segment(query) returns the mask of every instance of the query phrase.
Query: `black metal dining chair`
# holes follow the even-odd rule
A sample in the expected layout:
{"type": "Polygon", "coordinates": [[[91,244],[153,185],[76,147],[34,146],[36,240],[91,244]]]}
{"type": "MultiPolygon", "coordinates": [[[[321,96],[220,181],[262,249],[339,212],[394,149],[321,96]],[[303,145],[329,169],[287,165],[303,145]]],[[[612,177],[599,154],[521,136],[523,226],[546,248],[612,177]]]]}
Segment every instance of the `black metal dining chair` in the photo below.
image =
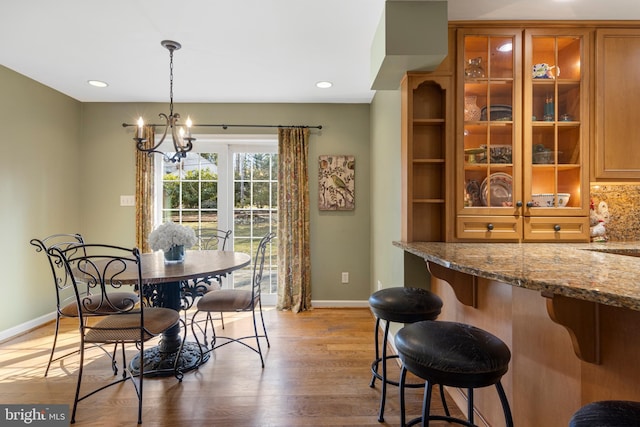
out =
{"type": "MultiPolygon", "coordinates": [[[[195,303],[198,298],[211,291],[221,289],[222,285],[222,276],[215,276],[211,277],[207,277],[196,280],[183,281],[181,284],[181,290],[182,308],[186,322],[187,316],[187,312],[195,303]]],[[[217,250],[224,251],[232,234],[232,230],[225,230],[214,228],[201,228],[198,233],[198,241],[195,248],[201,250],[217,250]]],[[[223,314],[221,313],[219,319],[222,324],[224,330],[224,321],[223,314]]]]}
{"type": "Polygon", "coordinates": [[[264,367],[264,359],[260,342],[260,338],[264,338],[268,348],[270,346],[262,310],[261,295],[261,284],[263,275],[266,251],[269,244],[275,237],[276,233],[269,233],[261,239],[255,256],[251,286],[250,290],[240,289],[226,289],[214,290],[205,294],[198,300],[196,305],[197,309],[191,320],[191,329],[196,340],[200,345],[199,335],[203,336],[205,351],[201,351],[201,357],[208,353],[228,344],[234,342],[241,344],[255,352],[259,355],[263,369],[264,367]],[[253,323],[253,334],[248,336],[236,337],[220,336],[216,334],[212,313],[230,313],[251,312],[253,323]],[[204,321],[200,322],[196,319],[201,312],[206,314],[204,321]],[[259,333],[257,316],[259,313],[263,331],[259,333]],[[212,337],[208,338],[207,329],[210,325],[212,337]],[[255,339],[255,347],[246,341],[255,339]],[[204,328],[201,323],[205,324],[204,328]]]}
{"type": "MultiPolygon", "coordinates": [[[[78,318],[78,307],[70,277],[63,263],[50,255],[49,249],[54,248],[71,252],[71,248],[77,247],[76,250],[81,251],[80,246],[85,243],[81,234],[70,234],[61,233],[48,236],[42,239],[33,239],[29,242],[36,247],[36,252],[41,252],[46,255],[51,269],[56,301],[56,316],[54,337],[49,359],[43,376],[47,376],[52,363],[79,352],[79,348],[54,358],[59,333],[61,318],[78,318]]],[[[129,301],[138,302],[138,293],[120,290],[113,288],[110,294],[111,301],[117,306],[127,305],[129,301]]],[[[90,287],[85,286],[83,292],[92,306],[98,303],[100,295],[92,295],[90,287]]],[[[115,375],[117,372],[117,365],[115,359],[115,348],[112,360],[112,366],[115,375]]]]}
{"type": "MultiPolygon", "coordinates": [[[[71,419],[71,423],[75,423],[78,403],[107,388],[129,380],[134,386],[138,399],[138,425],[142,422],[143,381],[145,374],[154,374],[145,370],[145,343],[180,323],[184,326],[178,311],[169,308],[149,307],[138,304],[145,285],[142,280],[142,272],[140,254],[137,248],[132,249],[109,245],[97,244],[83,244],[67,248],[51,247],[48,252],[56,264],[63,264],[72,285],[78,313],[81,342],[80,351],[80,362],[76,389],[71,419]],[[95,346],[109,354],[102,346],[108,344],[121,345],[123,370],[121,377],[108,380],[105,384],[93,375],[90,382],[92,390],[81,394],[86,350],[95,346]],[[136,299],[114,301],[109,289],[123,286],[135,287],[139,294],[136,299]],[[127,354],[125,348],[127,344],[133,345],[137,352],[138,370],[135,374],[127,363],[127,354]],[[85,294],[86,285],[92,289],[92,295],[85,294]],[[131,276],[135,277],[132,284],[131,276]]],[[[177,379],[182,380],[182,372],[177,368],[180,357],[176,357],[172,371],[177,379]]],[[[183,339],[179,352],[182,352],[183,339]]]]}

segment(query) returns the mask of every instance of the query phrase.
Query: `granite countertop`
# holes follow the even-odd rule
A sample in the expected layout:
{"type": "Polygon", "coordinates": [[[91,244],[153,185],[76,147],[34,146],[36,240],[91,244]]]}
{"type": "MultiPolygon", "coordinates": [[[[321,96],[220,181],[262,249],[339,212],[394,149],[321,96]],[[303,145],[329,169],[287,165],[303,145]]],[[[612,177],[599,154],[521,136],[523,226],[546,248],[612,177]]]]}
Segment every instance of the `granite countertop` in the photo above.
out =
{"type": "Polygon", "coordinates": [[[640,311],[640,242],[574,243],[489,243],[393,242],[394,245],[427,260],[454,270],[528,289],[562,295],[569,297],[640,311]]]}

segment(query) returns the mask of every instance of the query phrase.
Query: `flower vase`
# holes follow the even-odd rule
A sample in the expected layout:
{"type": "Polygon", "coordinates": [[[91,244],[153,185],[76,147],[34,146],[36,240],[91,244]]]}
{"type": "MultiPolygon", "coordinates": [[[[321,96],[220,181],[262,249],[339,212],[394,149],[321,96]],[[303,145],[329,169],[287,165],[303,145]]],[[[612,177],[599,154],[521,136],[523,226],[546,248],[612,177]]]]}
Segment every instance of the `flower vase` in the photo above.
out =
{"type": "Polygon", "coordinates": [[[477,121],[481,119],[481,108],[477,104],[477,96],[465,96],[464,101],[464,121],[477,121]]]}
{"type": "Polygon", "coordinates": [[[168,250],[164,252],[165,264],[169,264],[184,263],[185,251],[184,245],[174,245],[168,250]]]}

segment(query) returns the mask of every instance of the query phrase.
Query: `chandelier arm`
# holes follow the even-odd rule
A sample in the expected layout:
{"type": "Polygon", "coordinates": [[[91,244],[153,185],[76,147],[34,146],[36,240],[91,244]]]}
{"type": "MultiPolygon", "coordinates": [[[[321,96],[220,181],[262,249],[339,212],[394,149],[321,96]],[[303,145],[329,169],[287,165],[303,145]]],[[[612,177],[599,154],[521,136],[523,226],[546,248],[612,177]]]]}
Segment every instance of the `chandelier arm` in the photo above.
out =
{"type": "Polygon", "coordinates": [[[164,113],[160,113],[159,116],[165,119],[164,132],[158,143],[153,146],[149,148],[144,146],[148,139],[142,138],[133,138],[137,143],[137,148],[139,151],[146,152],[149,156],[153,153],[158,153],[164,155],[166,154],[158,150],[160,146],[164,141],[166,137],[169,125],[169,119],[164,113]]]}

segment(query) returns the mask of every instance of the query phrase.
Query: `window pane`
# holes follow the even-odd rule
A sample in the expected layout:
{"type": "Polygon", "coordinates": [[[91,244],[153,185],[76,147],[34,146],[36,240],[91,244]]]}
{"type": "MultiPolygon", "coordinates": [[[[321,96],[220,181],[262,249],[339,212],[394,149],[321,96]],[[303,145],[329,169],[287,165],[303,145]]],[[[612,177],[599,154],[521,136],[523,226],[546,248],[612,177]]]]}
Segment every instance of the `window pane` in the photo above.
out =
{"type": "Polygon", "coordinates": [[[242,208],[251,206],[251,182],[236,182],[234,185],[234,206],[237,208],[242,208]]]}
{"type": "Polygon", "coordinates": [[[278,155],[276,154],[271,154],[272,161],[271,162],[271,179],[273,180],[277,180],[278,176],[277,164],[278,160],[278,155]]]}
{"type": "Polygon", "coordinates": [[[253,180],[265,180],[269,179],[270,173],[270,155],[265,153],[257,153],[253,155],[253,180]]]}
{"type": "Polygon", "coordinates": [[[216,209],[218,204],[217,193],[217,182],[202,182],[201,185],[201,209],[216,209]]]}
{"type": "Polygon", "coordinates": [[[277,206],[278,201],[277,182],[272,182],[271,185],[271,195],[270,193],[271,201],[270,206],[277,206]]]}
{"type": "Polygon", "coordinates": [[[182,207],[186,209],[190,209],[197,208],[199,204],[199,182],[193,182],[183,181],[182,186],[182,207]]]}
{"type": "Polygon", "coordinates": [[[268,207],[270,202],[269,192],[270,190],[270,186],[268,182],[255,182],[253,185],[253,206],[260,208],[268,207]]]}
{"type": "Polygon", "coordinates": [[[165,181],[163,184],[163,198],[162,205],[163,209],[174,209],[179,207],[180,187],[179,182],[165,181]]]}

